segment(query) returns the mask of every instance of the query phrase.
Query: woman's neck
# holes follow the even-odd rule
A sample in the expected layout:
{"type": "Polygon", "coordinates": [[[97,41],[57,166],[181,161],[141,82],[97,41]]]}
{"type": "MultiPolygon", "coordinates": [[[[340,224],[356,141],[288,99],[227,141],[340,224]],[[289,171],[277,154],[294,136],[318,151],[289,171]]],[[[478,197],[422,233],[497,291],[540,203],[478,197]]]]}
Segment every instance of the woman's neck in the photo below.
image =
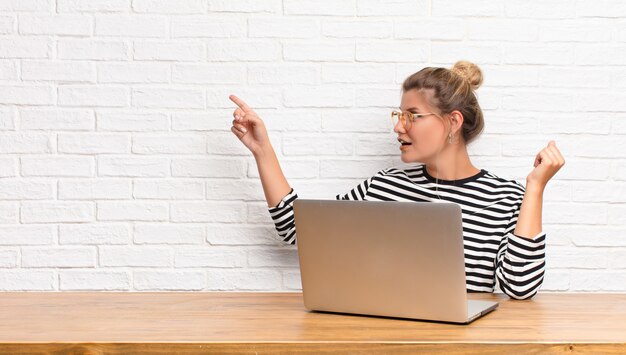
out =
{"type": "Polygon", "coordinates": [[[429,175],[436,178],[444,180],[458,180],[473,176],[481,171],[472,164],[469,158],[465,144],[460,143],[454,146],[450,146],[439,154],[439,157],[431,162],[426,162],[426,168],[429,175]]]}

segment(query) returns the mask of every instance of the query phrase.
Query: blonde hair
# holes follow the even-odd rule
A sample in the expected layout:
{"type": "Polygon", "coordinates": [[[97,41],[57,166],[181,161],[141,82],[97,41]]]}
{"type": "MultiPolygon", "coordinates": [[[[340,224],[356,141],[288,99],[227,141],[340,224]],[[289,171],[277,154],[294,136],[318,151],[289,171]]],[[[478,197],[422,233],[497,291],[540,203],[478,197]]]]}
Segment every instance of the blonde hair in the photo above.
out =
{"type": "Polygon", "coordinates": [[[461,129],[461,134],[466,144],[470,143],[478,137],[484,129],[484,120],[482,111],[478,103],[475,92],[483,82],[482,72],[477,65],[468,61],[462,60],[456,62],[450,69],[439,67],[427,67],[407,77],[402,85],[403,93],[414,89],[419,90],[431,91],[427,98],[431,106],[435,107],[443,114],[448,114],[455,110],[461,111],[464,119],[461,129]]]}

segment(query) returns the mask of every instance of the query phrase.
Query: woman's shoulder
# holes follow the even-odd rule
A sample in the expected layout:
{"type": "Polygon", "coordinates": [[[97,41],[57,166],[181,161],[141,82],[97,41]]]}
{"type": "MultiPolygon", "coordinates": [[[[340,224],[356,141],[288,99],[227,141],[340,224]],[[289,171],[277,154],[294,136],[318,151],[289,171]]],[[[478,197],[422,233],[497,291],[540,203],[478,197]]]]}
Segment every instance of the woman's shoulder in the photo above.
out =
{"type": "Polygon", "coordinates": [[[482,182],[489,185],[502,191],[507,191],[520,196],[523,197],[525,191],[525,187],[520,183],[517,180],[503,177],[489,170],[483,169],[485,173],[480,180],[482,182]]]}

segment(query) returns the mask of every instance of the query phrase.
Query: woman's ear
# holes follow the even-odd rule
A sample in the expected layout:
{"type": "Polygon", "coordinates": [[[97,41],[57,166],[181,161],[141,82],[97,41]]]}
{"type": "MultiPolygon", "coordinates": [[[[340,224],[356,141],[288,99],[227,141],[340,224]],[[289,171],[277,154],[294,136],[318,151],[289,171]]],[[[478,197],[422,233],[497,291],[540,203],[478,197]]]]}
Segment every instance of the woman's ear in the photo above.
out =
{"type": "Polygon", "coordinates": [[[463,124],[464,118],[461,112],[457,110],[455,110],[450,113],[451,123],[451,132],[458,132],[460,131],[463,124]]]}

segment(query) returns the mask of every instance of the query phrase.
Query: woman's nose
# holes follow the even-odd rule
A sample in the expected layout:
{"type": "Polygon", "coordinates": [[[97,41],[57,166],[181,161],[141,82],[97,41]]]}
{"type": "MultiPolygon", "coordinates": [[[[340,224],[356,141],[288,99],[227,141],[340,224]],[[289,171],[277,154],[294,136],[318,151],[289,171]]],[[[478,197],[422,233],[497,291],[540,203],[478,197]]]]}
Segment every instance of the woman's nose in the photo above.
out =
{"type": "Polygon", "coordinates": [[[395,124],[394,128],[394,132],[399,133],[406,133],[406,131],[401,121],[399,119],[395,124]]]}

